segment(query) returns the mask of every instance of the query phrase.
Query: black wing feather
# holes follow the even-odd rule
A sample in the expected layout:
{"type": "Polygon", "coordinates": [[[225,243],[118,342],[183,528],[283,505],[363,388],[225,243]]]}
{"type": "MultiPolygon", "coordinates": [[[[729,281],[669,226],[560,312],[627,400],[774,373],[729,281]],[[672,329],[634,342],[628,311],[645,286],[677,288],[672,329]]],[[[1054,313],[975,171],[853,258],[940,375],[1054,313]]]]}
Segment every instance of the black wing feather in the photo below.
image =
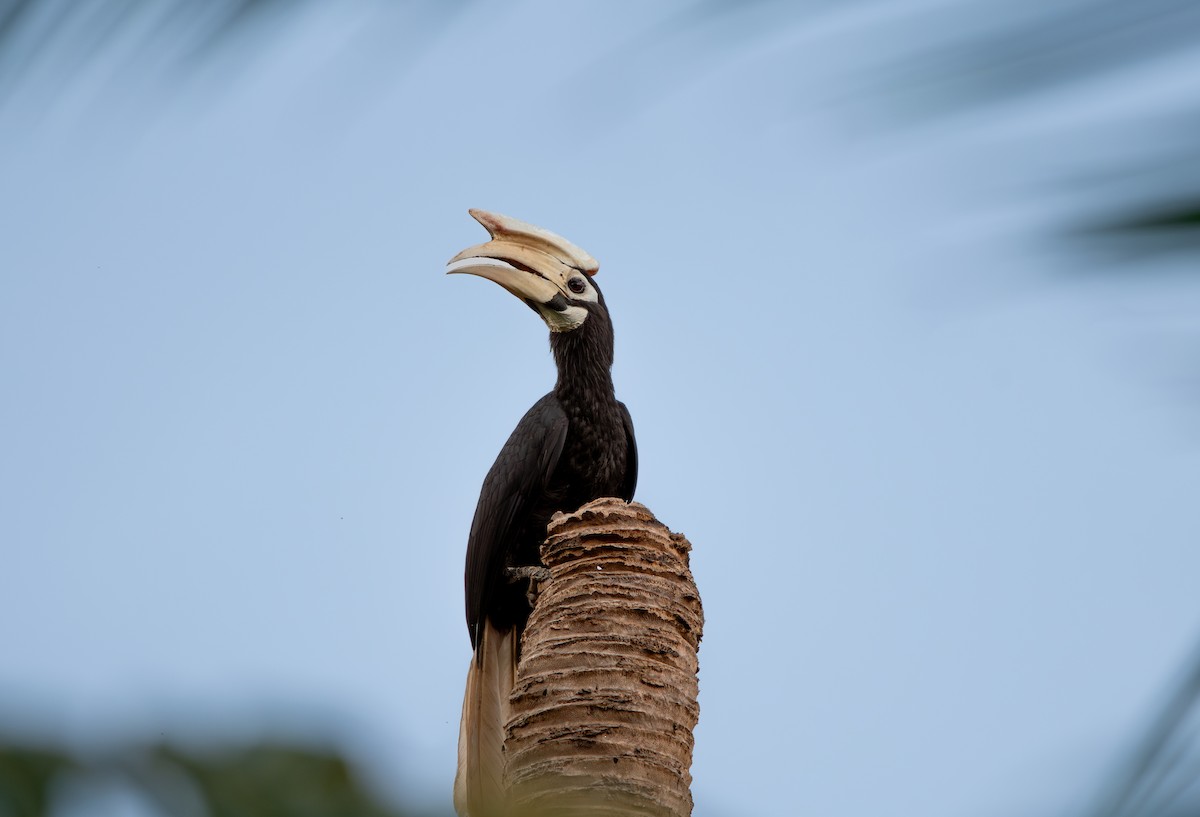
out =
{"type": "Polygon", "coordinates": [[[626,470],[624,480],[622,484],[622,498],[626,501],[632,501],[636,489],[638,474],[638,454],[633,424],[631,415],[625,404],[619,402],[626,439],[627,446],[626,451],[626,470]]]}
{"type": "Polygon", "coordinates": [[[518,538],[535,502],[541,497],[558,463],[567,434],[568,417],[552,393],[542,398],[524,415],[508,439],[484,480],[472,525],[467,551],[465,571],[466,616],[473,647],[476,642],[476,634],[496,581],[504,581],[505,563],[509,554],[518,544],[518,538]]]}

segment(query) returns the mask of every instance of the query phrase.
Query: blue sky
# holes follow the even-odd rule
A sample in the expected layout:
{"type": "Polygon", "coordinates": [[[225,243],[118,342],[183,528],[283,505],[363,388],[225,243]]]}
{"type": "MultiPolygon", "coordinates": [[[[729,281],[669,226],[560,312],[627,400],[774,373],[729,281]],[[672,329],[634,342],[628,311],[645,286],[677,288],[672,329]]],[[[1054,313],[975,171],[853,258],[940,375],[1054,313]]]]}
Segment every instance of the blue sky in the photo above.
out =
{"type": "MultiPolygon", "coordinates": [[[[395,75],[371,18],[342,10],[312,11],[255,61],[216,65],[177,83],[114,57],[64,89],[48,69],[28,79],[0,113],[0,365],[6,398],[0,403],[0,716],[6,726],[91,740],[158,733],[253,735],[278,729],[333,736],[369,761],[379,783],[413,802],[447,804],[469,644],[462,618],[462,553],[480,481],[514,423],[554,381],[544,325],[498,286],[441,274],[445,260],[485,235],[465,211],[480,206],[552,228],[594,254],[617,331],[616,383],[636,422],[642,467],[638,498],[689,539],[706,613],[694,789],[699,817],[744,813],[980,815],[1047,813],[1091,795],[1200,633],[1200,519],[1194,511],[1200,452],[1174,340],[1195,337],[1198,287],[1170,275],[1078,285],[1059,273],[1082,262],[1037,238],[1062,202],[1028,194],[1039,167],[1071,164],[1070,140],[1054,139],[1060,106],[964,117],[890,136],[820,103],[847,83],[839,68],[882,43],[782,30],[748,51],[720,49],[705,31],[643,52],[629,46],[663,14],[636,5],[528,3],[474,7],[411,53],[395,75]]],[[[1077,102],[1079,116],[1100,122],[1122,101],[1098,92],[1077,102]]]]}

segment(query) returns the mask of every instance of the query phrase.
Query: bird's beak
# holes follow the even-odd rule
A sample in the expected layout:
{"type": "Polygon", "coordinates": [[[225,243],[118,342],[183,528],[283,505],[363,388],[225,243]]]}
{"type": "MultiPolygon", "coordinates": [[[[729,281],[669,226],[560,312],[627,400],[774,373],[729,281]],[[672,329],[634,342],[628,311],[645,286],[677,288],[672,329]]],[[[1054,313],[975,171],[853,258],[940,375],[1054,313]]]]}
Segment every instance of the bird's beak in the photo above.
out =
{"type": "MultiPolygon", "coordinates": [[[[553,283],[545,277],[535,272],[518,268],[506,260],[482,255],[465,255],[461,253],[448,263],[446,270],[447,274],[464,273],[476,275],[495,282],[512,294],[534,306],[551,303],[555,297],[564,298],[563,292],[553,283]]],[[[472,248],[463,252],[470,253],[481,248],[472,248]]]]}
{"type": "Polygon", "coordinates": [[[524,301],[542,316],[552,331],[567,331],[580,325],[586,316],[586,309],[568,304],[572,296],[567,284],[569,279],[580,274],[594,275],[599,265],[590,255],[554,233],[505,216],[472,209],[469,213],[488,230],[492,237],[492,241],[463,250],[452,258],[446,268],[447,274],[466,273],[490,279],[524,301]]]}

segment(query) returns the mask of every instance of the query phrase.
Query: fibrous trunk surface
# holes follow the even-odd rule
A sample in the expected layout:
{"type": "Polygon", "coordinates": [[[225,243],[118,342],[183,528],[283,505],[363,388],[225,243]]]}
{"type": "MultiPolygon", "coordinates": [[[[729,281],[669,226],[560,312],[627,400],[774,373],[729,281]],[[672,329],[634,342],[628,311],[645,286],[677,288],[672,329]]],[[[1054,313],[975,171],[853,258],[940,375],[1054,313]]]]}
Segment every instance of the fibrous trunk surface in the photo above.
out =
{"type": "Polygon", "coordinates": [[[684,536],[672,533],[642,504],[607,498],[593,501],[570,515],[557,514],[551,522],[541,555],[552,576],[544,584],[525,631],[506,733],[506,775],[516,815],[653,815],[657,817],[684,817],[691,814],[690,773],[694,728],[698,719],[697,652],[702,633],[703,612],[689,564],[690,545],[684,536]]]}

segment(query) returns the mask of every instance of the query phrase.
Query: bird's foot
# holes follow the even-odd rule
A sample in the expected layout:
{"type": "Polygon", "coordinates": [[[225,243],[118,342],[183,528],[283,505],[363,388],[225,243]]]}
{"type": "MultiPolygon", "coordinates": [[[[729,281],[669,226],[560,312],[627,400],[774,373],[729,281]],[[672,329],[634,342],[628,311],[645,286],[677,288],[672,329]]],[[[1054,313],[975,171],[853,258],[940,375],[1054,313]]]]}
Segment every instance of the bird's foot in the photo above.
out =
{"type": "Polygon", "coordinates": [[[540,582],[549,580],[551,574],[548,568],[540,565],[526,565],[528,566],[509,567],[505,569],[510,582],[516,582],[525,579],[535,580],[540,582]]]}
{"type": "Polygon", "coordinates": [[[528,565],[526,566],[510,567],[506,568],[506,574],[509,581],[513,583],[524,581],[528,581],[526,596],[531,608],[535,606],[539,595],[541,583],[549,580],[551,575],[549,569],[540,565],[528,565]]]}

